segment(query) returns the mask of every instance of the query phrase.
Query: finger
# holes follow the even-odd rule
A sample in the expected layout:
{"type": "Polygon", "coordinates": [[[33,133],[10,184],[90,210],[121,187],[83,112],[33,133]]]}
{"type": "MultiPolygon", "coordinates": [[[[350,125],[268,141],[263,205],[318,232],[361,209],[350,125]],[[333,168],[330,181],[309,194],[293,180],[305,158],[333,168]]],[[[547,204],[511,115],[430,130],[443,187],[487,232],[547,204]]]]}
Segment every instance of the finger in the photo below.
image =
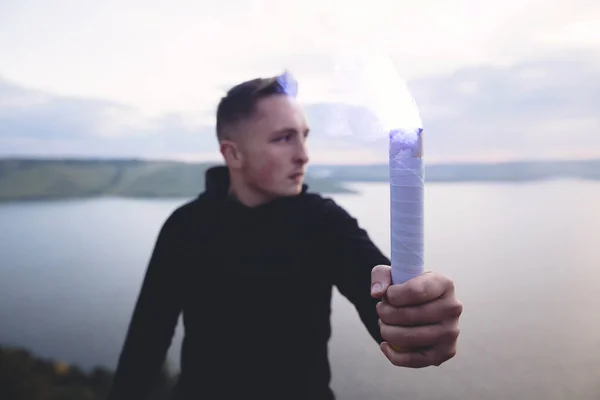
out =
{"type": "Polygon", "coordinates": [[[388,302],[380,302],[375,306],[380,319],[386,324],[391,325],[398,325],[406,327],[424,325],[437,324],[447,320],[453,320],[459,317],[462,313],[463,309],[463,305],[455,299],[448,297],[444,297],[419,306],[395,307],[388,302]]]}
{"type": "Polygon", "coordinates": [[[430,366],[439,366],[456,355],[456,344],[449,344],[417,351],[405,351],[399,352],[394,350],[389,343],[383,342],[380,346],[382,351],[391,363],[396,366],[412,368],[422,368],[430,366]]]}
{"type": "Polygon", "coordinates": [[[377,265],[372,269],[371,278],[371,295],[375,298],[381,299],[385,295],[386,291],[391,284],[391,267],[384,265],[377,265]]]}
{"type": "Polygon", "coordinates": [[[386,341],[392,343],[399,348],[407,350],[425,348],[445,343],[451,343],[456,341],[460,333],[459,325],[456,322],[422,326],[408,327],[389,325],[380,321],[380,329],[381,337],[386,341]]]}
{"type": "Polygon", "coordinates": [[[454,292],[454,284],[452,280],[435,273],[426,273],[401,284],[390,286],[387,291],[386,295],[388,302],[392,305],[397,307],[414,306],[427,303],[454,292]]]}

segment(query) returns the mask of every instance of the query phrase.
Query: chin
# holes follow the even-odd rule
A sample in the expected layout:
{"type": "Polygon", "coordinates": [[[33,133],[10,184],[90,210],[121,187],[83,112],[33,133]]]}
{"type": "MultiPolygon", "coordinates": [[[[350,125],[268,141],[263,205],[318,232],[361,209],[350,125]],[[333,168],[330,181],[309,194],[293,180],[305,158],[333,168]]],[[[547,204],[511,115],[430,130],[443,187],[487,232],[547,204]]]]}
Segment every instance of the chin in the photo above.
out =
{"type": "Polygon", "coordinates": [[[278,191],[279,195],[282,196],[288,197],[289,196],[295,196],[301,193],[303,186],[301,182],[300,184],[295,184],[291,186],[285,187],[278,191]]]}
{"type": "Polygon", "coordinates": [[[302,185],[301,185],[296,188],[294,188],[294,189],[290,195],[293,196],[299,195],[302,191],[302,185]]]}
{"type": "Polygon", "coordinates": [[[294,195],[300,194],[302,191],[303,186],[304,182],[302,181],[300,181],[300,182],[294,185],[292,190],[293,190],[294,195]]]}

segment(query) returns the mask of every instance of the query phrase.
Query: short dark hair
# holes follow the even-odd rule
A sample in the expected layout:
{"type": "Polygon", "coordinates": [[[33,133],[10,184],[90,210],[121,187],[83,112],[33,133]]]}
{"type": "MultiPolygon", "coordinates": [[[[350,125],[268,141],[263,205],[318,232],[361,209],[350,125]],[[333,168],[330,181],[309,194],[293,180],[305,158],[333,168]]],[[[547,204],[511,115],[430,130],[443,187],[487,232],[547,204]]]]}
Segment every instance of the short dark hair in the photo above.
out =
{"type": "Polygon", "coordinates": [[[243,82],[231,88],[218,104],[216,115],[216,124],[217,138],[220,140],[227,138],[226,131],[227,127],[235,124],[244,119],[251,117],[255,111],[256,105],[260,99],[274,95],[283,95],[290,94],[295,96],[295,86],[291,87],[290,81],[295,82],[286,71],[283,75],[266,78],[257,78],[243,82]]]}

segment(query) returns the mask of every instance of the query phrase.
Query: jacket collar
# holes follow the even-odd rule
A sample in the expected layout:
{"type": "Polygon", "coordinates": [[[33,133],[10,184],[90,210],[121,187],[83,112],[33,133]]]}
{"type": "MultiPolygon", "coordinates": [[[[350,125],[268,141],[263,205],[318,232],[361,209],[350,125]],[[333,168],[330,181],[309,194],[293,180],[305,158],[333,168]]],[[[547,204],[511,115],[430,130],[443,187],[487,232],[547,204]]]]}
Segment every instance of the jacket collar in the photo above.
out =
{"type": "Polygon", "coordinates": [[[228,167],[221,165],[208,168],[205,174],[205,190],[208,192],[217,192],[226,193],[229,191],[230,181],[229,172],[228,167]]]}

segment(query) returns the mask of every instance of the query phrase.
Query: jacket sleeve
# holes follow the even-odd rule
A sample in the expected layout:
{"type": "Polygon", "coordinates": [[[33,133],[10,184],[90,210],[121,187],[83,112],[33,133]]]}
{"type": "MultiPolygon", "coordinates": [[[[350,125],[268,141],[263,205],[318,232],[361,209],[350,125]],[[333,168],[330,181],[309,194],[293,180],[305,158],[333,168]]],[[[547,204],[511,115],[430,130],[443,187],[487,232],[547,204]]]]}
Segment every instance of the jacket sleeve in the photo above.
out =
{"type": "Polygon", "coordinates": [[[373,298],[370,293],[371,279],[371,271],[377,264],[390,265],[390,261],[372,241],[366,231],[360,227],[357,220],[332,200],[327,200],[325,206],[326,236],[324,242],[333,273],[333,283],[338,289],[355,307],[364,325],[377,343],[382,343],[378,322],[379,318],[376,311],[376,304],[380,301],[373,298]]]}
{"type": "Polygon", "coordinates": [[[172,340],[182,306],[180,282],[181,282],[182,258],[180,233],[182,229],[175,217],[175,212],[166,221],[161,228],[152,253],[133,312],[129,327],[119,359],[108,400],[139,400],[146,399],[162,367],[172,340]]]}

